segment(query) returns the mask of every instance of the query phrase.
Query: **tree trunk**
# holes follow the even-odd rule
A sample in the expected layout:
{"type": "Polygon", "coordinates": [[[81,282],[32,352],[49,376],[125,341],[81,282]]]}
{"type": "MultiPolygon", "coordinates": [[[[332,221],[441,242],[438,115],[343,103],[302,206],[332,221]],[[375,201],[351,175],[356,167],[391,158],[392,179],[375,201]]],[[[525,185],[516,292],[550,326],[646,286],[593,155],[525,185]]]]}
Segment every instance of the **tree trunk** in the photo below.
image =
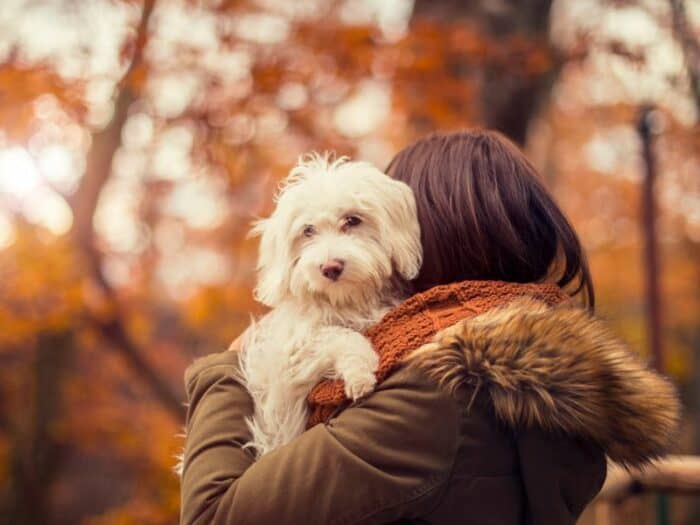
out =
{"type": "MultiPolygon", "coordinates": [[[[480,102],[484,126],[500,131],[519,144],[525,144],[530,123],[548,97],[559,71],[560,64],[554,49],[550,47],[549,52],[553,59],[553,67],[544,74],[529,79],[517,73],[511,74],[502,70],[484,71],[484,80],[481,91],[480,102]]],[[[535,0],[527,2],[513,0],[495,3],[488,0],[416,0],[414,8],[414,16],[432,18],[440,20],[461,20],[472,22],[485,29],[492,37],[503,38],[518,35],[530,40],[544,43],[548,42],[549,15],[552,0],[535,0]]]]}
{"type": "Polygon", "coordinates": [[[51,487],[61,462],[61,446],[53,434],[56,423],[60,418],[61,403],[60,394],[60,386],[72,346],[71,335],[66,333],[44,335],[40,336],[37,344],[31,378],[32,389],[28,393],[27,420],[21,421],[13,433],[13,444],[9,464],[9,496],[6,509],[2,513],[8,524],[25,525],[34,525],[40,523],[47,525],[53,523],[49,510],[51,487]]]}
{"type": "Polygon", "coordinates": [[[93,134],[91,148],[87,156],[86,171],[71,203],[74,216],[73,239],[85,263],[88,276],[99,293],[102,312],[93,315],[91,320],[110,345],[124,357],[130,367],[149,387],[159,402],[180,421],[184,415],[182,402],[167,383],[147,361],[137,343],[130,337],[119,309],[115,293],[102,271],[102,255],[96,244],[94,228],[94,218],[101,193],[111,175],[113,158],[121,143],[122,129],[128,117],[129,109],[136,96],[133,90],[133,76],[142,59],[143,50],[147,38],[148,24],[155,5],[155,0],[145,0],[138,29],[134,52],[129,68],[117,87],[113,116],[105,128],[93,134]]]}

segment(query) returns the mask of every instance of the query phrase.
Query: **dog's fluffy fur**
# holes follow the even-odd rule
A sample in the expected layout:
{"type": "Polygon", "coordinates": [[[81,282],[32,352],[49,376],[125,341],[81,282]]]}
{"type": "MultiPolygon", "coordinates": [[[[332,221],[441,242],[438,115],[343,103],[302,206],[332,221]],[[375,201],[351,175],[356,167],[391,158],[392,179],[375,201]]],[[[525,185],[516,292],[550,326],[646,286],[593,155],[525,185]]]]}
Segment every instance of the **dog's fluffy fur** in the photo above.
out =
{"type": "Polygon", "coordinates": [[[386,311],[403,299],[400,284],[415,277],[421,265],[422,256],[415,201],[409,186],[390,178],[368,163],[333,160],[327,156],[311,155],[300,160],[283,184],[276,199],[277,205],[271,216],[256,223],[252,233],[261,236],[256,299],[273,309],[247,330],[242,340],[241,363],[242,379],[254,401],[256,411],[248,423],[252,433],[251,446],[259,457],[287,443],[304,430],[308,414],[305,400],[312,387],[324,377],[343,378],[349,398],[356,399],[373,390],[378,359],[370,343],[360,332],[378,321],[386,311]],[[342,265],[342,273],[334,279],[323,274],[323,267],[329,263],[342,265]]]}

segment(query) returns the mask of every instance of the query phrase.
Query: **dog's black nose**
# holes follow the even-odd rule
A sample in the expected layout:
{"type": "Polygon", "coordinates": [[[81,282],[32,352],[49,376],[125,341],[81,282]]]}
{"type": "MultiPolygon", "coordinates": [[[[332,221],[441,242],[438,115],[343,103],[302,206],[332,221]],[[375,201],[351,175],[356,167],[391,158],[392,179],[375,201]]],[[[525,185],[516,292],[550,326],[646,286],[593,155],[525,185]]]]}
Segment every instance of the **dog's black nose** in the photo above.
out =
{"type": "Polygon", "coordinates": [[[322,264],[320,268],[323,275],[327,278],[333,281],[337,281],[344,269],[344,261],[338,259],[334,259],[326,262],[327,263],[322,264]]]}

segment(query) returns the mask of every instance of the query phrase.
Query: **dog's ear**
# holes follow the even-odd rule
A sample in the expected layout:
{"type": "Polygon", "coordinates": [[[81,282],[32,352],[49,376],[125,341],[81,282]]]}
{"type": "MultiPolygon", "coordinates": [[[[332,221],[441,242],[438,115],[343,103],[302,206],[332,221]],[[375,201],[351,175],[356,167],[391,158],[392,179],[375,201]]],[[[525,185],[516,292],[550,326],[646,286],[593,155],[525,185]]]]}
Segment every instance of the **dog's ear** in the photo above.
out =
{"type": "Polygon", "coordinates": [[[259,253],[257,266],[258,276],[257,284],[254,290],[254,295],[257,300],[269,307],[275,307],[287,294],[289,289],[290,267],[290,255],[287,237],[282,218],[277,211],[269,217],[255,222],[250,235],[260,237],[259,253]]]}
{"type": "Polygon", "coordinates": [[[292,215],[289,200],[284,205],[285,197],[307,179],[310,173],[315,169],[320,169],[326,167],[330,158],[329,154],[320,155],[313,153],[299,158],[297,163],[280,185],[274,199],[277,205],[274,211],[270,217],[256,221],[250,233],[250,237],[260,237],[260,243],[257,267],[258,278],[254,293],[255,299],[269,307],[275,307],[288,294],[290,285],[290,276],[292,268],[290,239],[288,237],[292,215]]]}
{"type": "Polygon", "coordinates": [[[393,262],[398,273],[404,278],[408,280],[414,279],[418,274],[422,263],[422,248],[420,236],[420,228],[417,217],[415,198],[410,187],[402,182],[394,180],[386,176],[383,193],[385,217],[383,237],[388,244],[393,262]]]}

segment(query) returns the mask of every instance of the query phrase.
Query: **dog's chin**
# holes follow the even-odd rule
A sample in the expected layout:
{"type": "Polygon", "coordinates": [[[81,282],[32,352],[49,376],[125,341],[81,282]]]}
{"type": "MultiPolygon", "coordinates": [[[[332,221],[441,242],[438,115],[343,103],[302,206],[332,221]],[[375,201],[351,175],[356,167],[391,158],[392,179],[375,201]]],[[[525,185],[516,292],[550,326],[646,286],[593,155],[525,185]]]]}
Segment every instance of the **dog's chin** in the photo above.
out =
{"type": "Polygon", "coordinates": [[[300,299],[305,300],[312,298],[317,301],[321,301],[333,306],[341,306],[346,307],[359,306],[366,302],[371,297],[376,297],[379,292],[372,282],[366,282],[341,278],[336,281],[332,281],[327,279],[319,280],[311,280],[306,282],[304,288],[309,297],[300,297],[300,299]]]}
{"type": "Polygon", "coordinates": [[[326,300],[332,304],[348,302],[357,292],[357,285],[342,278],[336,281],[325,280],[318,282],[313,282],[309,283],[309,288],[313,294],[326,300]]]}

